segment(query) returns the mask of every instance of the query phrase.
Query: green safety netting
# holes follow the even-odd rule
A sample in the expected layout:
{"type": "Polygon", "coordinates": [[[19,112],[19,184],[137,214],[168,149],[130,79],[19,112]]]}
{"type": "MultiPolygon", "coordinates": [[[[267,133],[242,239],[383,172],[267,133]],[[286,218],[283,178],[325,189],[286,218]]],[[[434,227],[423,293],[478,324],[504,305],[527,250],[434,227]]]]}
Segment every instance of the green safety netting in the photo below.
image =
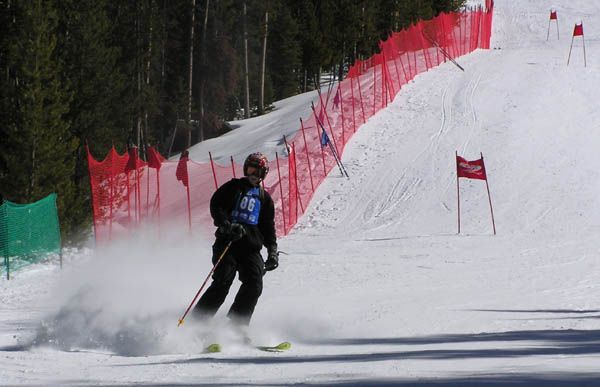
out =
{"type": "Polygon", "coordinates": [[[27,204],[18,204],[5,200],[0,206],[0,251],[1,269],[7,273],[7,277],[11,271],[32,263],[38,262],[51,254],[60,254],[61,248],[61,240],[56,201],[56,194],[53,193],[35,203],[27,204]]]}

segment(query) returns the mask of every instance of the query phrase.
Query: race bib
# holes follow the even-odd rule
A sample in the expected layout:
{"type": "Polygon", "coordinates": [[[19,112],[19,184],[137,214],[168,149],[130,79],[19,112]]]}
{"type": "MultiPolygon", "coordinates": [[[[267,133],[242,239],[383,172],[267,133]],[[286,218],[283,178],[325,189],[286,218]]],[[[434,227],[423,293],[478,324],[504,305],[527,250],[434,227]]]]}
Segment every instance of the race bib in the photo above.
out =
{"type": "Polygon", "coordinates": [[[238,201],[236,207],[232,212],[232,221],[236,223],[242,223],[252,225],[258,224],[261,205],[260,196],[260,187],[254,187],[241,196],[238,201]]]}

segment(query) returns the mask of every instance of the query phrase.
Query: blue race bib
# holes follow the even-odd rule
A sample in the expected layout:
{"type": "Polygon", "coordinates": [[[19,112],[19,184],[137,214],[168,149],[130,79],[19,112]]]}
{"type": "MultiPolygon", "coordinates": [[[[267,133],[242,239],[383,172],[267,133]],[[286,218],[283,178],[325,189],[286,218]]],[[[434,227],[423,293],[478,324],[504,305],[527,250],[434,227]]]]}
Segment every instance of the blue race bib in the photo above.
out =
{"type": "Polygon", "coordinates": [[[241,196],[237,202],[237,205],[232,212],[232,221],[236,223],[242,223],[252,225],[258,224],[259,216],[261,207],[260,194],[260,187],[254,187],[241,196]]]}

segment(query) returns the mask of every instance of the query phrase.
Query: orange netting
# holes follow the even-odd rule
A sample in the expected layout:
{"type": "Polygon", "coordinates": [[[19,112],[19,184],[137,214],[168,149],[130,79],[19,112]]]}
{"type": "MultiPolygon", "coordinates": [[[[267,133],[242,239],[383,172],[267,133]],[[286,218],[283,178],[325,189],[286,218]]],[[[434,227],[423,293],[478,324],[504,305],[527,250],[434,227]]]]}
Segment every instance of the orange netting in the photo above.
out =
{"type": "MultiPolygon", "coordinates": [[[[336,159],[343,154],[345,146],[355,132],[367,119],[386,107],[403,86],[419,74],[446,61],[466,54],[478,48],[489,49],[494,1],[488,0],[486,9],[479,7],[455,13],[441,14],[432,20],[420,22],[392,35],[387,40],[379,42],[380,52],[365,60],[354,63],[347,75],[330,93],[322,94],[310,117],[303,118],[297,135],[290,139],[282,154],[278,153],[271,163],[271,171],[264,182],[265,189],[271,194],[276,206],[276,223],[279,236],[287,234],[305,211],[317,187],[337,164],[336,159]]],[[[216,187],[233,177],[242,175],[242,166],[233,163],[226,167],[215,164],[200,164],[188,159],[186,153],[180,161],[166,161],[153,147],[147,150],[148,162],[141,160],[135,148],[122,156],[113,148],[103,161],[96,161],[88,151],[89,170],[92,189],[95,235],[98,242],[108,241],[117,236],[126,235],[141,225],[151,225],[159,230],[172,227],[191,230],[197,227],[210,227],[212,223],[208,209],[209,200],[216,187]]]]}

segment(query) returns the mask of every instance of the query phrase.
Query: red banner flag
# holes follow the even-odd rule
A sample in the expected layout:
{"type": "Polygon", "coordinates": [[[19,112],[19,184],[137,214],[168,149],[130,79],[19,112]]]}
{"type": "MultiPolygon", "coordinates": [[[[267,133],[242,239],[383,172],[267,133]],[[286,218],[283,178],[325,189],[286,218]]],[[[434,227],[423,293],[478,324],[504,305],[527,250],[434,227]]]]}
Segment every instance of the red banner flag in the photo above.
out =
{"type": "Polygon", "coordinates": [[[487,180],[483,159],[473,160],[475,161],[469,161],[457,155],[457,176],[467,178],[474,179],[487,180]]]}
{"type": "Polygon", "coordinates": [[[176,173],[176,178],[183,183],[184,186],[188,187],[189,182],[187,164],[189,157],[189,153],[187,150],[182,152],[180,159],[177,166],[176,173]]]}
{"type": "Polygon", "coordinates": [[[337,109],[340,103],[340,87],[339,84],[335,95],[333,100],[335,108],[337,109]]]}
{"type": "Polygon", "coordinates": [[[557,11],[555,10],[551,10],[550,15],[550,20],[557,20],[557,11]]]}
{"type": "Polygon", "coordinates": [[[137,169],[137,165],[138,155],[137,147],[134,146],[130,148],[128,153],[129,157],[127,163],[125,167],[125,172],[133,171],[137,169]]]}
{"type": "Polygon", "coordinates": [[[357,76],[358,74],[357,66],[356,64],[352,66],[351,66],[346,75],[346,78],[352,78],[357,76]]]}
{"type": "Polygon", "coordinates": [[[151,146],[147,149],[148,155],[148,166],[151,168],[160,169],[162,162],[166,159],[152,146],[151,146]]]}
{"type": "Polygon", "coordinates": [[[576,24],[574,28],[573,36],[582,36],[584,35],[583,30],[583,26],[581,22],[580,24],[576,24]]]}
{"type": "Polygon", "coordinates": [[[384,61],[382,61],[382,57],[381,53],[377,53],[379,54],[374,54],[372,57],[372,64],[370,65],[375,66],[380,64],[384,61]]]}

